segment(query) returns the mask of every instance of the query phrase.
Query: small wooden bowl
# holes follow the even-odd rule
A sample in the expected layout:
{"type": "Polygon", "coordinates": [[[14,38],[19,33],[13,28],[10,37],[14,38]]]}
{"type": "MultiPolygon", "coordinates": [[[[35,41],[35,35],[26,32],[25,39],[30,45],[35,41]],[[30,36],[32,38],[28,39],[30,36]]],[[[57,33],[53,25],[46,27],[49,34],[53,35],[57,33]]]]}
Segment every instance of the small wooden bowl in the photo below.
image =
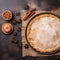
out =
{"type": "Polygon", "coordinates": [[[4,23],[2,26],[2,32],[5,34],[9,34],[13,31],[13,27],[12,24],[8,23],[4,23]]]}
{"type": "Polygon", "coordinates": [[[2,15],[3,19],[7,21],[11,20],[12,18],[12,12],[8,10],[7,10],[3,12],[2,15]]]}

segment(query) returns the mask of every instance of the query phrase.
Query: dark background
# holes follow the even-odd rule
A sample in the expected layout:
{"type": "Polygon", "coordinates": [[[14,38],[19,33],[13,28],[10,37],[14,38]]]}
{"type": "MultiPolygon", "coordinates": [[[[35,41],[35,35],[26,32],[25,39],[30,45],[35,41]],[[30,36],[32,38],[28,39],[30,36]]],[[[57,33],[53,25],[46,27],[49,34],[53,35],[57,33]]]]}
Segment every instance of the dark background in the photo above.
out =
{"type": "Polygon", "coordinates": [[[18,33],[17,36],[13,36],[13,34],[9,35],[4,35],[1,30],[1,28],[2,24],[6,22],[7,21],[4,21],[1,15],[3,11],[7,10],[11,10],[13,12],[14,16],[14,18],[12,20],[21,18],[16,16],[15,17],[16,12],[22,12],[20,11],[25,9],[23,9],[28,3],[32,3],[31,2],[36,4],[38,7],[36,7],[42,9],[40,10],[45,10],[50,11],[54,9],[58,9],[56,8],[60,7],[60,0],[0,0],[0,60],[52,60],[50,59],[54,60],[52,59],[57,60],[57,57],[56,56],[52,56],[44,57],[45,56],[37,57],[30,57],[32,56],[28,57],[30,56],[26,57],[22,57],[22,50],[17,44],[11,43],[10,38],[12,37],[16,38],[19,42],[21,44],[22,37],[21,36],[21,32],[18,32],[17,31],[16,27],[21,27],[22,23],[15,25],[14,26],[14,31],[15,31],[18,33]]]}

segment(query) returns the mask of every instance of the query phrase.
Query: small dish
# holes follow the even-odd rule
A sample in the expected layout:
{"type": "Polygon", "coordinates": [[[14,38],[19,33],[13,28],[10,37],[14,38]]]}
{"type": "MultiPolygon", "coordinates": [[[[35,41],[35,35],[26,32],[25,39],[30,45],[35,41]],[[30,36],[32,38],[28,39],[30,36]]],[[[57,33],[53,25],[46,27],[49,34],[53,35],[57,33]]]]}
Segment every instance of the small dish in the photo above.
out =
{"type": "Polygon", "coordinates": [[[7,21],[11,20],[12,18],[12,12],[9,10],[7,10],[3,12],[2,15],[3,19],[7,21]]]}
{"type": "Polygon", "coordinates": [[[13,31],[13,27],[12,24],[8,23],[4,23],[2,26],[2,32],[5,34],[9,34],[13,31]]]}

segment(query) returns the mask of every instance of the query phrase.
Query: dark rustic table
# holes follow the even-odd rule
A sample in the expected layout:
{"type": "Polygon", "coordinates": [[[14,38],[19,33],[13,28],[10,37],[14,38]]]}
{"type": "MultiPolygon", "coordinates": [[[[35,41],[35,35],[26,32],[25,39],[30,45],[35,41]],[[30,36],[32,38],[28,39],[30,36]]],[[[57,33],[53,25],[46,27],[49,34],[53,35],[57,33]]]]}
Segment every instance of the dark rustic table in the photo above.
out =
{"type": "MultiPolygon", "coordinates": [[[[19,44],[21,44],[22,39],[21,32],[17,31],[16,27],[17,28],[18,27],[22,27],[22,23],[17,24],[13,25],[14,29],[14,32],[17,32],[17,36],[12,35],[14,34],[7,35],[3,34],[1,30],[1,28],[2,24],[6,22],[6,20],[5,22],[1,15],[3,11],[7,10],[11,10],[13,12],[14,18],[11,20],[16,20],[20,19],[20,16],[16,16],[16,12],[21,12],[22,11],[23,12],[24,11],[24,7],[28,4],[30,7],[31,4],[35,4],[38,11],[40,8],[40,10],[49,11],[56,11],[54,10],[60,7],[60,0],[51,0],[53,1],[47,0],[0,0],[0,60],[21,60],[19,59],[28,60],[30,59],[31,60],[36,60],[34,59],[39,60],[44,60],[51,59],[49,60],[54,59],[55,60],[56,59],[55,56],[47,57],[37,57],[39,58],[35,57],[26,57],[22,58],[22,48],[18,46],[18,45],[11,42],[10,38],[12,37],[13,39],[13,37],[19,41],[19,44]]],[[[58,11],[56,12],[60,14],[58,11]]],[[[11,22],[10,21],[10,23],[11,23],[11,22]]]]}

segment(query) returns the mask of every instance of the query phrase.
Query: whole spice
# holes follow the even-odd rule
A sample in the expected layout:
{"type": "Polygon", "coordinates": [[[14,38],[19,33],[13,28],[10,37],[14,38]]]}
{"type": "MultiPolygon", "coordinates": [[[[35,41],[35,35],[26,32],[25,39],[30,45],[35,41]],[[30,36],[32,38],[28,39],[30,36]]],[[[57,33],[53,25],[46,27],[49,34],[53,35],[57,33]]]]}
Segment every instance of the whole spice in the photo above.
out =
{"type": "Polygon", "coordinates": [[[21,32],[21,27],[17,27],[17,31],[20,32],[21,32]]]}
{"type": "Polygon", "coordinates": [[[13,35],[16,36],[17,36],[17,32],[13,32],[13,35]]]}
{"type": "Polygon", "coordinates": [[[16,23],[16,20],[12,20],[12,24],[15,25],[16,25],[17,21],[16,23]]]}
{"type": "Polygon", "coordinates": [[[24,48],[27,49],[29,48],[29,45],[27,44],[25,44],[24,48]]]}
{"type": "Polygon", "coordinates": [[[36,10],[36,8],[34,8],[30,10],[32,12],[36,10]]]}
{"type": "Polygon", "coordinates": [[[20,14],[20,12],[16,12],[16,16],[19,16],[20,14]]]}
{"type": "Polygon", "coordinates": [[[35,11],[34,11],[30,14],[29,18],[35,14],[35,11]]]}
{"type": "Polygon", "coordinates": [[[23,21],[21,19],[17,19],[16,21],[17,23],[21,23],[23,21]]]}
{"type": "Polygon", "coordinates": [[[29,8],[29,6],[27,5],[23,8],[26,10],[30,9],[29,8]]]}
{"type": "Polygon", "coordinates": [[[24,22],[26,20],[34,14],[35,14],[34,10],[35,12],[36,8],[34,8],[32,9],[29,11],[28,11],[25,13],[23,18],[22,19],[24,22]]]}
{"type": "Polygon", "coordinates": [[[15,38],[13,37],[9,39],[12,41],[10,42],[17,44],[20,42],[15,38]]]}

